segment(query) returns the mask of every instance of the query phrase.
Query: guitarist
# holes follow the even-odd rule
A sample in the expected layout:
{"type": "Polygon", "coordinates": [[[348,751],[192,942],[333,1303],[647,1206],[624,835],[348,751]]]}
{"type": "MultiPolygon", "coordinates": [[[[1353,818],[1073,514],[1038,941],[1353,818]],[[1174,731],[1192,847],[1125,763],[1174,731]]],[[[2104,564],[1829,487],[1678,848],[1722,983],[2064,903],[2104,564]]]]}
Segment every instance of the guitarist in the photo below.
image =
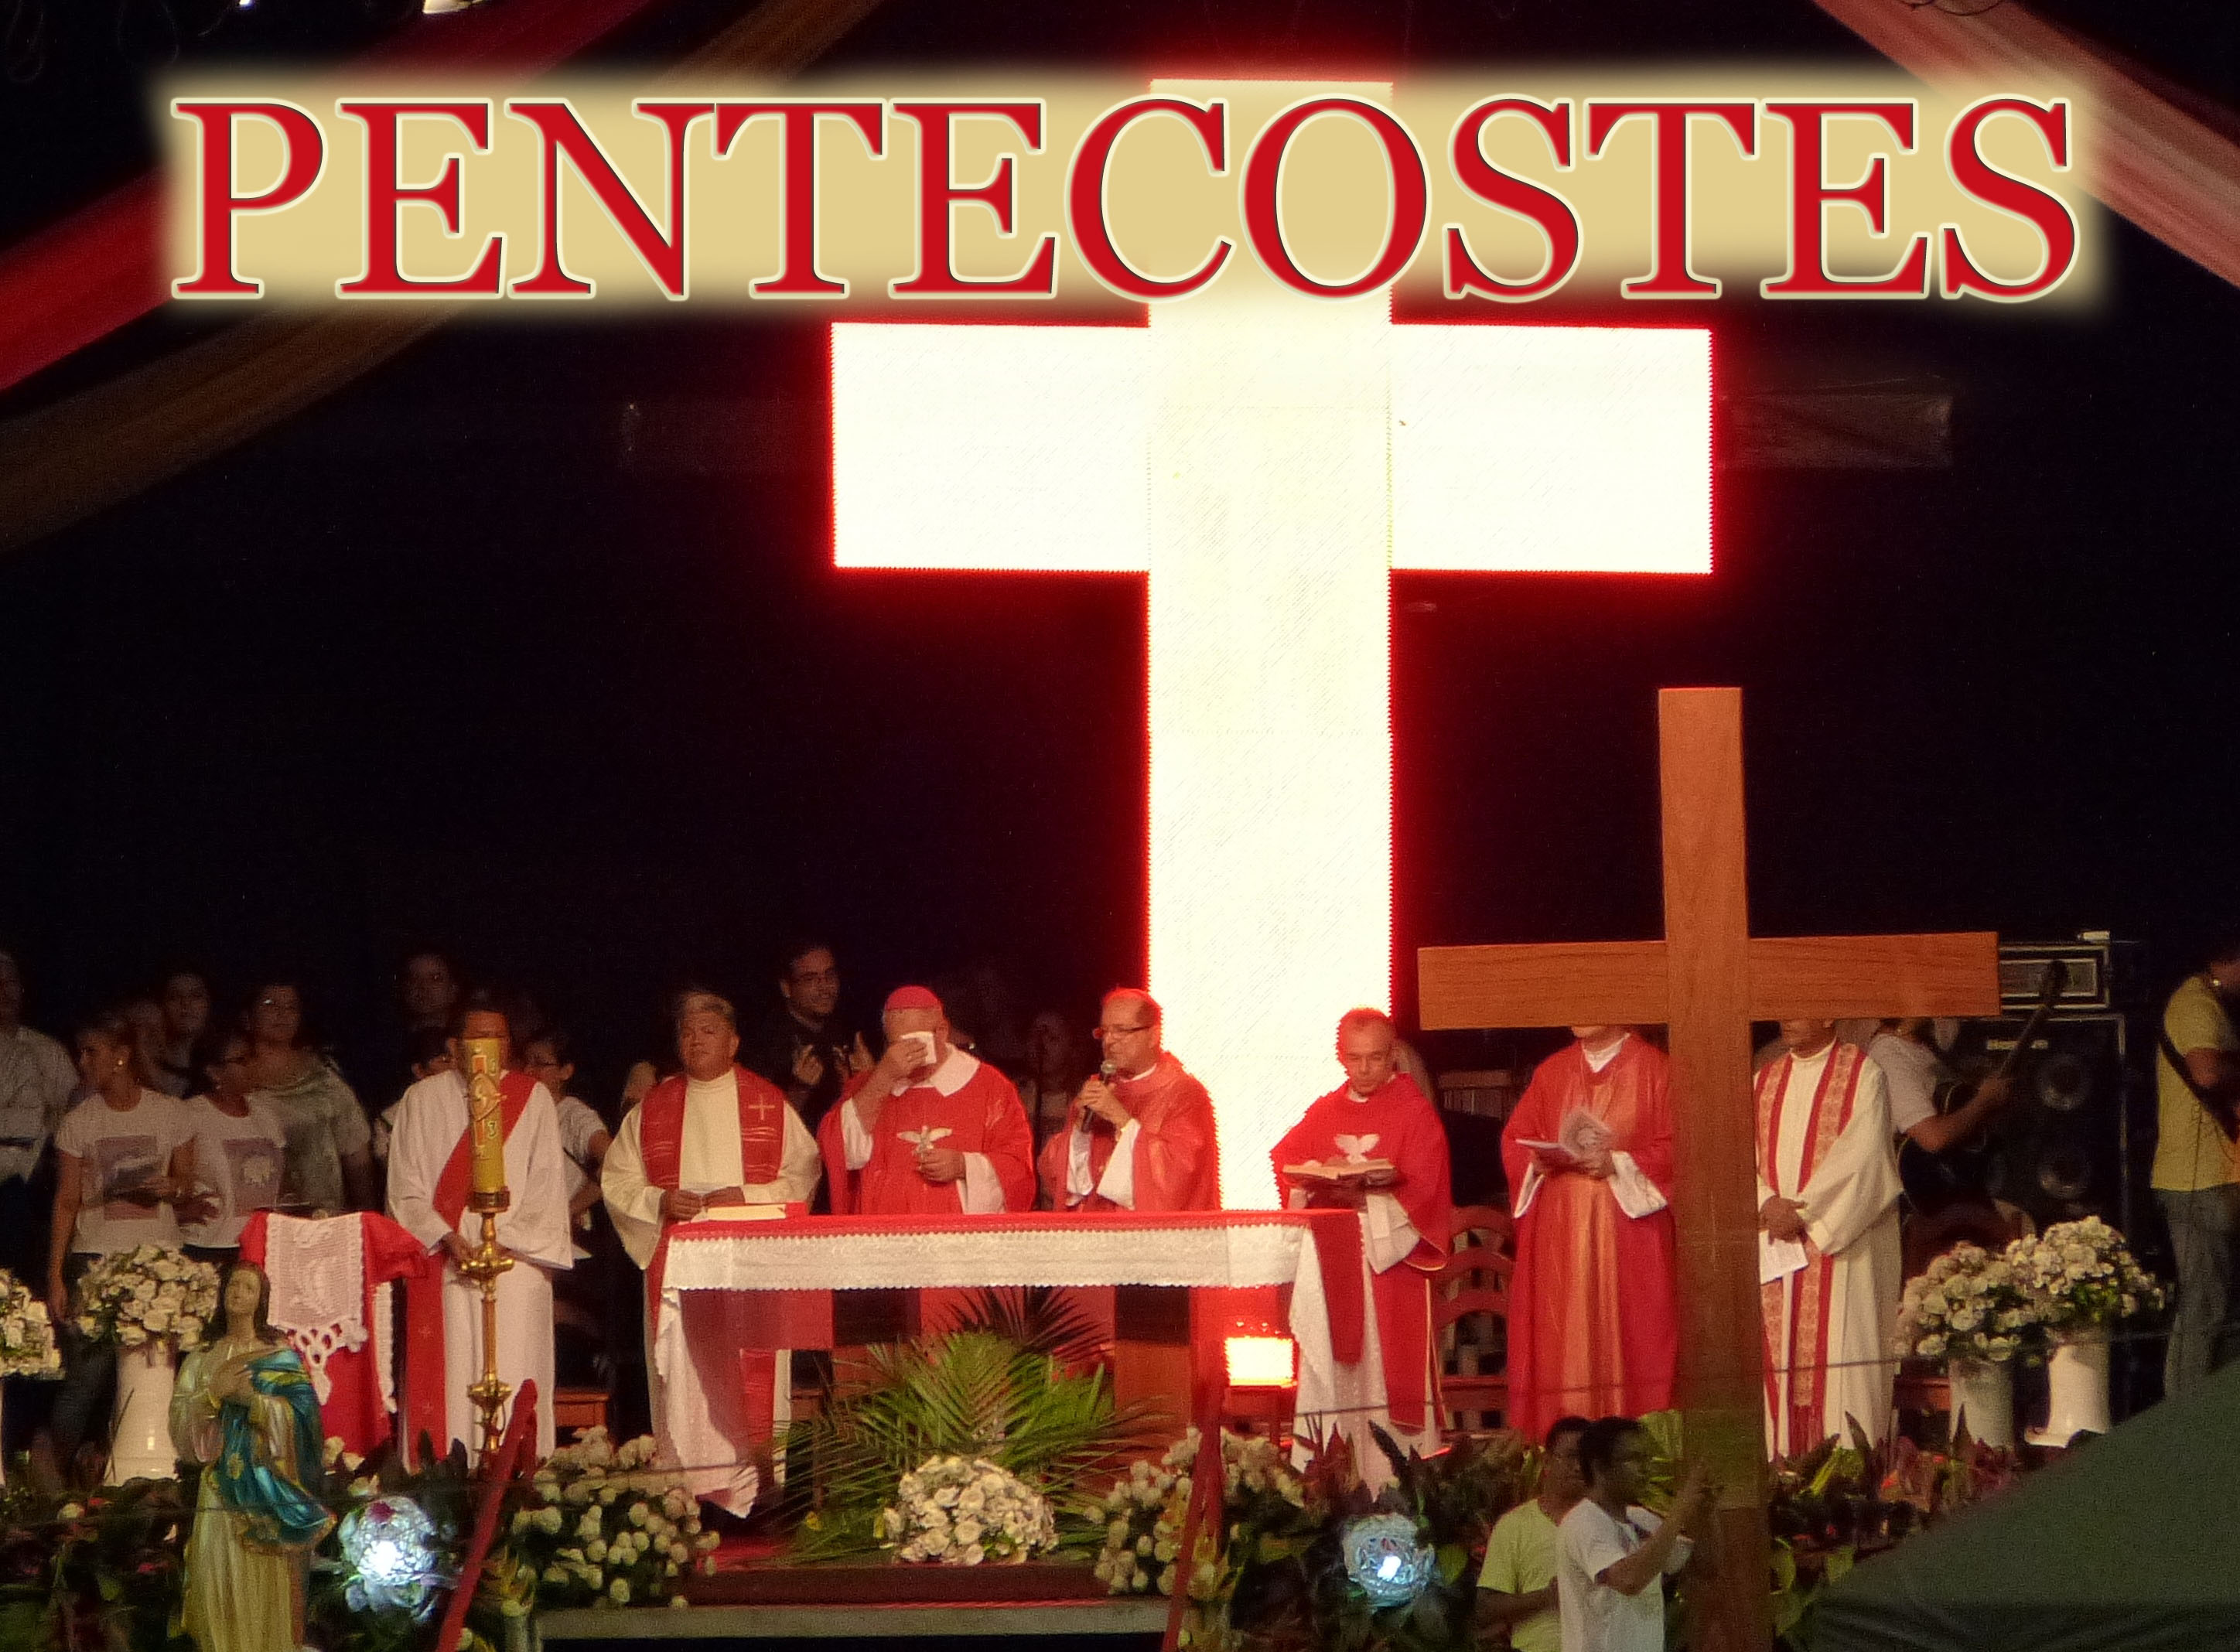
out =
{"type": "Polygon", "coordinates": [[[2158,1133],[2151,1180],[2170,1229],[2177,1275],[2176,1304],[2165,1365],[2165,1394],[2177,1395],[2201,1382],[2235,1350],[2234,1301],[2240,1279],[2240,1166],[2236,1166],[2235,1138],[2240,1128],[2240,1037],[2231,1011],[2240,1002],[2240,936],[2234,936],[2209,954],[2204,967],[2181,983],[2168,1000],[2159,1023],[2157,1068],[2158,1133]]]}
{"type": "Polygon", "coordinates": [[[1898,1138],[1901,1175],[1910,1204],[1917,1214],[1935,1216],[1957,1202],[1993,1206],[1984,1179],[1983,1129],[2012,1096],[2016,1075],[2005,1066],[1970,1084],[1957,1078],[1930,1041],[1930,1021],[1919,1018],[1886,1019],[1867,1049],[1887,1077],[1892,1126],[1898,1138]]]}

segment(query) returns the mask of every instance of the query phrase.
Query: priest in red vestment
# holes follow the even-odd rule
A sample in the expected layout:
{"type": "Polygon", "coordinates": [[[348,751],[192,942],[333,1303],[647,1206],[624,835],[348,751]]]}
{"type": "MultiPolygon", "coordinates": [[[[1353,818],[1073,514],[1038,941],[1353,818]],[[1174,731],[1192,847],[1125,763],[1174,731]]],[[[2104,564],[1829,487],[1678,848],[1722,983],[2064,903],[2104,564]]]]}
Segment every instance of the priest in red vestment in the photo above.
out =
{"type": "Polygon", "coordinates": [[[1675,1235],[1669,1203],[1673,1158],[1666,1056],[1623,1026],[1573,1027],[1576,1042],[1542,1063],[1503,1131],[1503,1159],[1517,1227],[1508,1336],[1509,1425],[1532,1439],[1565,1414],[1638,1416],[1670,1405],[1678,1344],[1675,1235]]]}
{"type": "MultiPolygon", "coordinates": [[[[1273,1167],[1292,1209],[1337,1204],[1360,1209],[1384,1384],[1385,1417],[1377,1418],[1403,1447],[1427,1454],[1437,1449],[1440,1429],[1433,1406],[1430,1275],[1446,1256],[1452,1216],[1449,1145],[1437,1110],[1410,1078],[1396,1071],[1397,1036],[1390,1017],[1373,1009],[1348,1011],[1338,1024],[1337,1049],[1348,1082],[1317,1100],[1273,1149],[1273,1167]]],[[[1301,1409],[1306,1410],[1306,1374],[1303,1372],[1301,1409]]]]}
{"type": "Polygon", "coordinates": [[[694,1467],[693,1491],[743,1515],[752,1503],[761,1483],[757,1462],[790,1416],[786,1353],[742,1355],[738,1343],[711,1336],[689,1342],[677,1316],[666,1310],[662,1293],[670,1228],[679,1222],[776,1216],[810,1200],[820,1172],[817,1144],[781,1091],[737,1062],[740,1041],[734,1007],[714,993],[695,992],[679,1000],[676,1034],[683,1072],[657,1083],[625,1116],[602,1165],[602,1194],[626,1250],[646,1272],[646,1348],[649,1394],[657,1440],[668,1461],[694,1467]]]}
{"type": "Polygon", "coordinates": [[[1056,1209],[1088,1212],[1210,1210],[1220,1209],[1217,1142],[1213,1107],[1205,1088],[1163,1048],[1163,1021],[1158,1004],[1140,989],[1117,989],[1104,996],[1096,1035],[1103,1048],[1103,1065],[1070,1105],[1065,1126],[1045,1143],[1038,1169],[1047,1202],[1056,1209]]]}
{"type": "Polygon", "coordinates": [[[888,1047],[877,1063],[850,1082],[840,1104],[828,1113],[818,1132],[836,1216],[989,1214],[1031,1209],[1035,1199],[1031,1129],[1014,1087],[999,1071],[949,1042],[949,1023],[937,997],[922,986],[897,989],[886,1001],[883,1018],[888,1047]]]}

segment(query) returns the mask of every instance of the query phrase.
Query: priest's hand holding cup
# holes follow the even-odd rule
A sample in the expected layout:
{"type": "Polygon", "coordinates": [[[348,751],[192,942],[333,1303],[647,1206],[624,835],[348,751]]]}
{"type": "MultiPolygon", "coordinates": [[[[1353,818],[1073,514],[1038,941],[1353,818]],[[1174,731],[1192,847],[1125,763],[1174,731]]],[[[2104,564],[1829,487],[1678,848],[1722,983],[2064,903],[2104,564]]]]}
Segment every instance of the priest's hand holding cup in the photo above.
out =
{"type": "Polygon", "coordinates": [[[706,1197],[698,1193],[679,1189],[663,1190],[661,1206],[663,1217],[670,1221],[677,1222],[695,1220],[703,1213],[707,1204],[706,1197]]]}

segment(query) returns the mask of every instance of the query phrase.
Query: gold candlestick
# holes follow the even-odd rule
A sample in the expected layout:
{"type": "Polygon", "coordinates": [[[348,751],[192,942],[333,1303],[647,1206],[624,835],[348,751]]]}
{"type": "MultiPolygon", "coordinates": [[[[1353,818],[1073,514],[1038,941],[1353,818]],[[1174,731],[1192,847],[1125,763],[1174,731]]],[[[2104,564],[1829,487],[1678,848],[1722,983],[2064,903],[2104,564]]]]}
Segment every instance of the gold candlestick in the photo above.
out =
{"type": "Polygon", "coordinates": [[[513,1259],[498,1246],[497,1216],[510,1208],[510,1193],[506,1184],[499,1078],[503,1069],[503,1043],[498,1039],[465,1039],[472,1178],[468,1208],[481,1216],[481,1244],[459,1265],[460,1273],[477,1284],[483,1297],[483,1376],[467,1391],[480,1416],[481,1436],[477,1460],[488,1462],[499,1449],[510,1388],[498,1378],[497,1279],[513,1266],[513,1259]]]}

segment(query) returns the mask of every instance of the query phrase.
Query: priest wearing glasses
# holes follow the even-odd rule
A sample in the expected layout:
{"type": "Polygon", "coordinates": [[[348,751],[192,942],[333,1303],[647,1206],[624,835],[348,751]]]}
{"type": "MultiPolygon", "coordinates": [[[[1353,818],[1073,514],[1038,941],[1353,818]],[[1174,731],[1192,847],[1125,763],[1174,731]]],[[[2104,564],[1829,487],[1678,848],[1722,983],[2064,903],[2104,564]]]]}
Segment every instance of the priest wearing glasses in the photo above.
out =
{"type": "Polygon", "coordinates": [[[1145,990],[1122,987],[1104,995],[1096,1036],[1103,1049],[1100,1071],[1086,1082],[1070,1108],[1065,1127],[1046,1142],[1038,1168],[1045,1196],[1054,1209],[1084,1212],[1212,1210],[1220,1206],[1217,1145],[1213,1106],[1204,1087],[1163,1046],[1160,1008],[1145,990]]]}

